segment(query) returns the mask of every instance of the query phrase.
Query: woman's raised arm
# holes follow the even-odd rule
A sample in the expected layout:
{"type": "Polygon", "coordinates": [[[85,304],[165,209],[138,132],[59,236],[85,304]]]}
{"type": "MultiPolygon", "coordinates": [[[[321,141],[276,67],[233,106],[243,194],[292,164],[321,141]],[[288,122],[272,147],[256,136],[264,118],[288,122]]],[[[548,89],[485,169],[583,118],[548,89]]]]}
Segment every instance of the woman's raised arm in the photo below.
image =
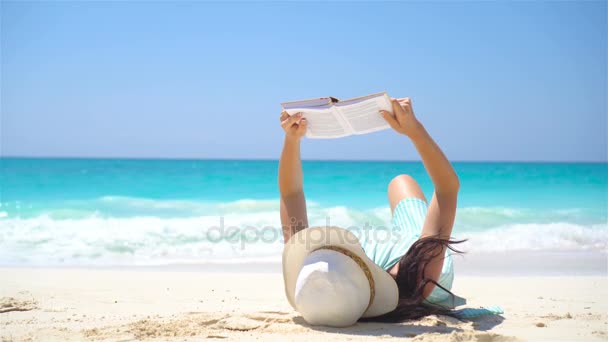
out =
{"type": "MultiPolygon", "coordinates": [[[[422,231],[421,238],[433,236],[443,239],[450,239],[453,227],[457,205],[457,199],[459,188],[459,180],[452,166],[436,143],[417,119],[414,114],[410,98],[398,100],[393,100],[393,114],[386,112],[381,113],[394,130],[409,137],[414,144],[433,183],[435,188],[422,231]]],[[[446,248],[443,244],[430,252],[436,256],[429,264],[426,269],[426,274],[420,276],[437,281],[441,273],[446,248]]],[[[433,290],[434,284],[430,283],[424,289],[423,296],[427,297],[433,290]]]]}
{"type": "Polygon", "coordinates": [[[281,125],[285,132],[285,136],[283,148],[279,164],[278,180],[280,193],[280,213],[283,235],[285,244],[295,233],[308,226],[306,202],[303,187],[303,174],[300,156],[300,141],[306,131],[306,120],[302,118],[300,113],[290,116],[286,112],[282,112],[280,117],[281,125]]]}

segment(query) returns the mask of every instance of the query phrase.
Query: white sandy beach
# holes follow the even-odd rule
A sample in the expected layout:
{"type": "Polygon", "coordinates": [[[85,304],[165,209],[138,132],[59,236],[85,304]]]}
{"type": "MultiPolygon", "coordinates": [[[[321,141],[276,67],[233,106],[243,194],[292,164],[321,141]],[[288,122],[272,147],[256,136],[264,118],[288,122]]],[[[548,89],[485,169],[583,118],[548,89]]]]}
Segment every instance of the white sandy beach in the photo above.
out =
{"type": "Polygon", "coordinates": [[[3,268],[0,272],[0,335],[2,341],[93,340],[199,340],[205,338],[232,340],[369,340],[380,338],[396,338],[414,341],[608,341],[608,278],[604,276],[464,276],[456,278],[453,291],[468,299],[468,306],[501,305],[506,314],[466,321],[440,316],[430,316],[423,319],[399,324],[362,323],[343,329],[308,326],[291,308],[284,297],[281,274],[274,272],[248,273],[202,272],[193,270],[99,269],[3,268]]]}

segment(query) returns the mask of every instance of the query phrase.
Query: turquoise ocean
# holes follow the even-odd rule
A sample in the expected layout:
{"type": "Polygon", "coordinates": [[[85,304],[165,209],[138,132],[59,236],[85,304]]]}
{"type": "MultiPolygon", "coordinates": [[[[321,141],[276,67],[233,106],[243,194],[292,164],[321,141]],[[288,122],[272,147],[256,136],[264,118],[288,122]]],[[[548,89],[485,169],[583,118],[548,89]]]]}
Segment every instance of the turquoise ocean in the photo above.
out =
{"type": "MultiPolygon", "coordinates": [[[[279,262],[282,244],[277,183],[278,160],[154,160],[122,159],[48,159],[2,158],[0,162],[0,266],[96,266],[279,262]]],[[[490,163],[456,162],[454,166],[461,180],[461,191],[453,237],[470,239],[463,248],[471,253],[533,251],[605,251],[608,247],[608,163],[490,163]]],[[[394,176],[405,173],[417,178],[429,199],[432,193],[432,185],[420,162],[304,161],[305,186],[310,225],[360,226],[367,224],[372,226],[389,225],[390,215],[386,195],[387,184],[394,176]]]]}

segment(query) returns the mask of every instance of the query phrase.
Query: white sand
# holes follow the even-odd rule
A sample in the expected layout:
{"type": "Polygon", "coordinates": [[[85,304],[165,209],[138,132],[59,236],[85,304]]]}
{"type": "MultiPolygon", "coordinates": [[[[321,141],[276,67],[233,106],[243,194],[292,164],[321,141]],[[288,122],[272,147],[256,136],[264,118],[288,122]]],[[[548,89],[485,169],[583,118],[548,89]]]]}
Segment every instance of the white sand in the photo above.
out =
{"type": "Polygon", "coordinates": [[[456,278],[454,292],[467,298],[471,307],[483,305],[500,305],[506,310],[503,316],[491,316],[471,321],[460,321],[452,318],[432,316],[419,320],[396,324],[362,323],[343,329],[308,326],[291,308],[284,297],[281,274],[260,272],[256,274],[179,271],[48,269],[6,269],[0,269],[0,339],[5,340],[122,340],[145,339],[168,340],[198,340],[205,338],[224,340],[349,340],[368,340],[380,338],[400,338],[415,341],[595,341],[608,340],[608,278],[595,276],[541,277],[487,277],[464,276],[456,278]]]}

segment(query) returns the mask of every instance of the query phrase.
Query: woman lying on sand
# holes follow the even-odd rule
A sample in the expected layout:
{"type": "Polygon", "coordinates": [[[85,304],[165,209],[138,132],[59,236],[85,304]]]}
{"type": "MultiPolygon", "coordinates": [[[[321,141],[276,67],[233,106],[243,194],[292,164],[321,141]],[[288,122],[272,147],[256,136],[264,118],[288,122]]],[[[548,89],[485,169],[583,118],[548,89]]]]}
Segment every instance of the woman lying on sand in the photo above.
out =
{"type": "Polygon", "coordinates": [[[381,110],[380,114],[397,133],[407,136],[414,144],[435,187],[434,194],[429,204],[417,182],[409,175],[400,175],[391,180],[388,186],[388,197],[392,214],[391,239],[381,239],[373,234],[357,238],[353,228],[323,227],[308,228],[307,210],[303,187],[303,174],[300,157],[300,141],[306,132],[307,122],[300,113],[291,116],[284,111],[280,117],[281,125],[286,134],[279,167],[280,209],[285,245],[283,257],[283,270],[286,294],[290,303],[308,323],[333,326],[345,326],[353,324],[358,320],[394,322],[418,318],[432,314],[447,314],[450,310],[438,304],[450,296],[453,279],[452,251],[460,253],[450,245],[464,241],[450,240],[456,211],[459,182],[457,175],[441,150],[415,116],[410,99],[392,99],[393,113],[381,110]]]}

